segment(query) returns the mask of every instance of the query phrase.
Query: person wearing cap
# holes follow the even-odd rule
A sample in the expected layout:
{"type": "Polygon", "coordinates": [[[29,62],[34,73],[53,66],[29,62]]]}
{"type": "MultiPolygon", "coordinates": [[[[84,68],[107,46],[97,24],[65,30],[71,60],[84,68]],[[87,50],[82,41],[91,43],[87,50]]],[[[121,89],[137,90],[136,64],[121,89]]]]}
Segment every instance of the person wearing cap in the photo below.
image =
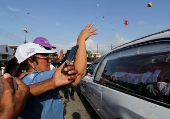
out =
{"type": "Polygon", "coordinates": [[[62,64],[63,54],[63,50],[61,50],[60,53],[60,57],[58,59],[58,54],[57,53],[53,54],[53,58],[52,62],[53,66],[57,68],[62,64]]]}
{"type": "Polygon", "coordinates": [[[48,54],[53,53],[55,52],[53,51],[44,49],[43,47],[37,44],[32,43],[28,43],[21,45],[17,48],[15,56],[18,61],[19,66],[18,66],[17,70],[17,74],[22,80],[25,84],[30,86],[30,93],[34,95],[35,94],[39,93],[40,95],[36,97],[33,98],[27,102],[25,108],[19,117],[19,119],[23,118],[27,119],[28,118],[30,119],[34,118],[39,119],[37,118],[45,119],[47,118],[52,119],[56,118],[59,119],[63,119],[63,107],[61,97],[59,94],[59,90],[65,90],[69,88],[69,86],[73,86],[77,85],[84,76],[86,72],[86,61],[87,63],[86,50],[85,42],[91,35],[95,35],[99,33],[94,32],[99,28],[96,28],[92,30],[91,29],[94,24],[95,23],[89,24],[81,31],[81,32],[77,40],[77,45],[79,45],[75,58],[76,58],[75,63],[71,62],[70,66],[63,68],[65,64],[64,62],[59,68],[48,71],[46,70],[49,70],[50,61],[48,55],[48,54]],[[46,92],[42,94],[41,93],[45,91],[46,89],[46,92]],[[39,90],[37,90],[37,86],[39,87],[39,90]],[[32,90],[36,88],[36,91],[32,90]]]}
{"type": "MultiPolygon", "coordinates": [[[[51,45],[47,39],[42,37],[38,37],[34,39],[33,43],[38,44],[44,47],[45,49],[50,50],[53,48],[54,49],[56,49],[56,47],[51,45]]],[[[50,69],[51,71],[54,67],[51,63],[50,65],[50,69]]],[[[50,55],[50,57],[51,57],[51,56],[50,55]]]]}
{"type": "Polygon", "coordinates": [[[39,44],[45,48],[45,49],[50,50],[53,48],[56,49],[56,47],[51,45],[47,39],[42,37],[38,37],[34,39],[33,43],[38,44],[39,44]]]}
{"type": "Polygon", "coordinates": [[[55,67],[58,67],[57,62],[58,58],[58,54],[56,53],[52,55],[53,59],[52,61],[52,65],[55,67]]]}
{"type": "MultiPolygon", "coordinates": [[[[16,76],[20,77],[25,84],[29,85],[41,82],[47,80],[47,79],[51,79],[51,85],[50,83],[52,90],[54,87],[54,90],[49,91],[45,92],[45,93],[33,98],[27,102],[25,108],[19,117],[20,118],[28,118],[28,114],[30,119],[31,118],[37,118],[42,117],[40,118],[45,118],[50,115],[51,119],[52,118],[56,117],[56,113],[55,111],[60,112],[61,112],[62,107],[60,103],[61,99],[58,91],[67,89],[69,85],[65,85],[74,81],[75,77],[76,79],[77,70],[75,70],[73,63],[68,67],[63,70],[68,70],[68,68],[74,69],[69,72],[65,74],[61,74],[61,72],[64,67],[64,65],[63,64],[60,68],[48,71],[50,68],[50,61],[51,61],[48,56],[50,54],[55,52],[56,51],[47,50],[40,45],[38,44],[31,43],[27,43],[21,45],[17,48],[15,56],[17,60],[19,65],[16,72],[16,76]],[[65,86],[62,84],[59,85],[59,83],[64,80],[66,82],[63,82],[65,86]],[[53,112],[52,107],[57,107],[53,112]],[[74,74],[70,76],[70,72],[74,74]]],[[[63,117],[60,115],[58,115],[58,119],[59,118],[63,117]]],[[[45,86],[42,83],[41,86],[45,86]]],[[[45,88],[47,87],[42,87],[45,88]]]]}

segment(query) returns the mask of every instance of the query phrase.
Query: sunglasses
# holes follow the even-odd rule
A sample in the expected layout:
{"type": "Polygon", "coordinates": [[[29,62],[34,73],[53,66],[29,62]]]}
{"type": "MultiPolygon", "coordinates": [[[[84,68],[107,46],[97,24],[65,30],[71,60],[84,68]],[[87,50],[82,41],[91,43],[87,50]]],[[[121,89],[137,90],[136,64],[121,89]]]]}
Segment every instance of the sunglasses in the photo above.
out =
{"type": "Polygon", "coordinates": [[[47,61],[52,60],[51,56],[49,55],[44,55],[40,56],[34,56],[38,59],[46,59],[47,61]]]}

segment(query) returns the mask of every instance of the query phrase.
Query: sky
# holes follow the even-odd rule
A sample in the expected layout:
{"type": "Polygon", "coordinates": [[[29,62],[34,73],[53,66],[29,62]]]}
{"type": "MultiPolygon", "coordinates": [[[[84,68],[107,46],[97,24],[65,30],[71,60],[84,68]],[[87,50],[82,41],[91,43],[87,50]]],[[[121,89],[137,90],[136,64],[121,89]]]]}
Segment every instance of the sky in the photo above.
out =
{"type": "Polygon", "coordinates": [[[93,29],[98,27],[98,35],[92,36],[86,40],[86,46],[87,50],[91,50],[93,52],[101,52],[105,53],[111,51],[111,45],[113,48],[130,41],[158,32],[165,30],[170,28],[170,23],[169,25],[170,17],[169,13],[170,11],[169,3],[170,5],[170,0],[151,0],[153,1],[147,0],[0,0],[0,45],[19,45],[24,43],[25,37],[24,28],[28,28],[28,32],[26,35],[26,42],[33,42],[34,39],[38,37],[43,37],[48,39],[51,45],[57,46],[55,50],[59,53],[62,48],[65,52],[73,46],[75,45],[79,34],[85,27],[89,23],[94,23],[93,29]],[[152,1],[152,7],[147,7],[146,4],[152,1]],[[124,21],[125,20],[129,21],[129,25],[125,26],[124,21]]]}

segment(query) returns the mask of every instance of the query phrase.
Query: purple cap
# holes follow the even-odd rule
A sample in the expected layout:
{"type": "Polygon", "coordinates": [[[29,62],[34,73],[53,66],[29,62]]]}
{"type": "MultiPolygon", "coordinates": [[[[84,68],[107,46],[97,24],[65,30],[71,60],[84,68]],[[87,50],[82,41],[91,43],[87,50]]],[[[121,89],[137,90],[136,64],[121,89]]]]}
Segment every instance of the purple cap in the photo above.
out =
{"type": "Polygon", "coordinates": [[[43,46],[49,48],[57,48],[55,47],[51,45],[50,45],[49,41],[45,38],[41,37],[38,37],[34,39],[33,43],[42,45],[43,46]]]}

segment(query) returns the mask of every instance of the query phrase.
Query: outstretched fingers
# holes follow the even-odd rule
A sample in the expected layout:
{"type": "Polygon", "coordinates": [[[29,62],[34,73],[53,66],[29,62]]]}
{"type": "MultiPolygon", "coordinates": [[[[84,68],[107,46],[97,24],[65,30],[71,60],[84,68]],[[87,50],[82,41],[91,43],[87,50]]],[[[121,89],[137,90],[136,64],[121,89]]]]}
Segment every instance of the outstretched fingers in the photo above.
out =
{"type": "Polygon", "coordinates": [[[89,28],[91,29],[94,24],[93,22],[92,24],[90,24],[89,28]]]}
{"type": "Polygon", "coordinates": [[[91,29],[94,24],[94,23],[90,24],[87,24],[86,28],[82,30],[79,36],[78,35],[78,39],[80,39],[87,40],[91,35],[95,35],[99,33],[95,32],[98,28],[96,28],[92,30],[91,29]]]}
{"type": "Polygon", "coordinates": [[[98,28],[94,28],[96,29],[91,30],[90,33],[98,34],[98,33],[94,31],[98,30],[98,28]]]}
{"type": "Polygon", "coordinates": [[[90,27],[90,23],[88,24],[87,25],[85,28],[89,28],[90,27]]]}

